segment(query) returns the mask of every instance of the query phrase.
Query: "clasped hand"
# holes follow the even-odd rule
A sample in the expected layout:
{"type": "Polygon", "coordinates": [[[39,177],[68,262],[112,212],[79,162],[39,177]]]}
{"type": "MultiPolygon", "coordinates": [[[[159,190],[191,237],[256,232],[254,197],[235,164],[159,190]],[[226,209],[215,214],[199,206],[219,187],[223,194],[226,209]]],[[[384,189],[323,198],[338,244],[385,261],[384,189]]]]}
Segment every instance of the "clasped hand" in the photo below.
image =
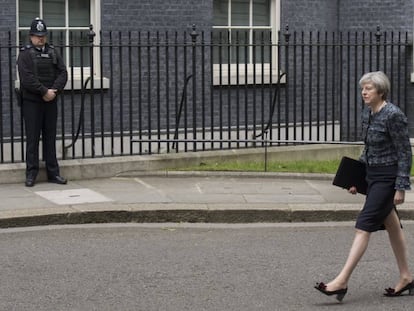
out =
{"type": "Polygon", "coordinates": [[[57,90],[55,89],[48,89],[47,93],[43,96],[43,100],[47,102],[49,102],[55,99],[56,98],[57,90]]]}

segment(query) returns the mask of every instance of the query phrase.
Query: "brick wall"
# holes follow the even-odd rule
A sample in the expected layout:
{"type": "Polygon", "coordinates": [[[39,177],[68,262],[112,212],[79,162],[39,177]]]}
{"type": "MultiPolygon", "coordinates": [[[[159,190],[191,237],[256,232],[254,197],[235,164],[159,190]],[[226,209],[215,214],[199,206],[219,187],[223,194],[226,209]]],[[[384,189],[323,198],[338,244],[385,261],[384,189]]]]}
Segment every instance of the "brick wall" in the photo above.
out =
{"type": "Polygon", "coordinates": [[[367,1],[353,0],[281,0],[282,11],[281,18],[282,22],[282,26],[289,24],[290,29],[311,31],[370,31],[374,31],[379,24],[384,31],[408,31],[412,33],[414,9],[412,0],[371,0],[367,1]]]}
{"type": "Polygon", "coordinates": [[[102,30],[131,30],[150,31],[181,30],[190,29],[192,24],[197,24],[198,29],[210,28],[212,21],[212,10],[213,0],[178,0],[174,1],[156,0],[142,0],[138,1],[118,0],[107,1],[103,0],[102,5],[102,30]]]}
{"type": "Polygon", "coordinates": [[[288,24],[290,29],[300,31],[304,30],[309,31],[335,31],[337,28],[337,12],[338,8],[336,0],[281,0],[281,28],[283,29],[286,24],[288,24]]]}
{"type": "Polygon", "coordinates": [[[409,0],[372,0],[368,1],[350,0],[339,1],[340,4],[339,11],[340,30],[344,31],[367,30],[375,30],[377,25],[380,25],[382,30],[405,31],[412,32],[414,11],[413,6],[413,1],[409,0]]]}
{"type": "Polygon", "coordinates": [[[4,0],[0,0],[0,17],[1,15],[0,24],[0,31],[9,30],[15,31],[16,25],[16,20],[15,16],[16,10],[16,1],[4,0]]]}

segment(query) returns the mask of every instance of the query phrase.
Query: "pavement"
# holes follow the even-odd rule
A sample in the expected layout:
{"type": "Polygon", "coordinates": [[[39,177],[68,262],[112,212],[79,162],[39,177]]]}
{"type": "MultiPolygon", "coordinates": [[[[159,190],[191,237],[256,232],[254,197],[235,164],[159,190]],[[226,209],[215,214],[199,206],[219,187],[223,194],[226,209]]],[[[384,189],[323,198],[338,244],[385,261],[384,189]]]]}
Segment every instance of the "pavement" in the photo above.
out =
{"type": "MultiPolygon", "coordinates": [[[[345,221],[354,220],[364,201],[364,195],[351,195],[345,190],[332,185],[333,175],[323,174],[256,173],[236,172],[211,172],[149,171],[118,174],[112,177],[70,180],[67,185],[59,185],[40,180],[32,187],[25,187],[23,182],[17,183],[4,183],[0,185],[0,228],[47,225],[122,222],[207,222],[224,223],[345,221]]],[[[406,202],[398,208],[402,219],[414,219],[414,192],[408,191],[406,195],[406,202]]]]}

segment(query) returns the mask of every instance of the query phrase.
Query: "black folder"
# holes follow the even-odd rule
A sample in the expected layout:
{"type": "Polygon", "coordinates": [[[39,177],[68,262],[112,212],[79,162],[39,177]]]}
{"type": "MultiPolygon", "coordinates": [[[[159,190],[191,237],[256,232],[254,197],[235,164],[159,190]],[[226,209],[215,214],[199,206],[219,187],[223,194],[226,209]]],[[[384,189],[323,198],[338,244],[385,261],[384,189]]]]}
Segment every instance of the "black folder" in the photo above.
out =
{"type": "Polygon", "coordinates": [[[366,173],[366,168],[365,163],[348,157],[344,156],[341,160],[333,182],[333,185],[343,188],[348,189],[353,186],[357,187],[357,192],[362,194],[366,194],[367,190],[366,173]]]}

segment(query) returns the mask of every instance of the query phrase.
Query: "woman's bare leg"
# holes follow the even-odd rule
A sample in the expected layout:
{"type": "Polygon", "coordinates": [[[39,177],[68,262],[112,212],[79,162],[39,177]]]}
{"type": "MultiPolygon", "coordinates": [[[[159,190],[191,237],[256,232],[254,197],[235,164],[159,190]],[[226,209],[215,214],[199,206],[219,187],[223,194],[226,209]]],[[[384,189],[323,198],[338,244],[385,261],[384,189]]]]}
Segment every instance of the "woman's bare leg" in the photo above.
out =
{"type": "Polygon", "coordinates": [[[400,274],[399,281],[395,287],[395,291],[398,291],[413,280],[413,278],[408,266],[407,257],[407,250],[406,243],[403,231],[400,225],[400,222],[397,214],[394,209],[387,217],[384,223],[389,236],[389,239],[396,259],[400,274]]]}
{"type": "Polygon", "coordinates": [[[368,232],[357,229],[355,235],[353,243],[350,250],[349,255],[345,264],[341,271],[336,278],[327,284],[326,290],[330,291],[334,291],[339,289],[346,288],[351,275],[353,271],[362,257],[365,252],[367,248],[370,236],[370,232],[368,232]]]}

